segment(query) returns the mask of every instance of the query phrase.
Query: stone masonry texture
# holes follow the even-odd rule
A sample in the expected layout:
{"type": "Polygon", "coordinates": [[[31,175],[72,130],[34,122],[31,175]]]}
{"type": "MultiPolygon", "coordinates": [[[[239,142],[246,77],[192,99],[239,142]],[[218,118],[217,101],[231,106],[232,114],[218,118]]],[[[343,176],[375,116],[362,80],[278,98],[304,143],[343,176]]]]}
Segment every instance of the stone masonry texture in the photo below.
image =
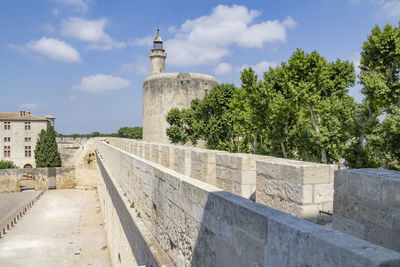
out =
{"type": "Polygon", "coordinates": [[[400,251],[400,172],[386,170],[370,169],[351,169],[336,171],[335,174],[334,210],[333,221],[333,228],[387,248],[400,251]]]}
{"type": "Polygon", "coordinates": [[[205,96],[206,92],[211,90],[212,87],[218,83],[214,77],[204,74],[188,73],[184,74],[180,73],[162,73],[160,74],[152,75],[145,80],[143,84],[143,140],[147,141],[163,143],[169,143],[166,133],[166,130],[168,126],[166,119],[167,114],[172,108],[176,108],[180,109],[185,108],[189,108],[190,104],[193,99],[201,99],[205,96]]]}
{"type": "Polygon", "coordinates": [[[316,222],[322,217],[320,211],[332,213],[333,205],[333,183],[334,171],[337,167],[333,165],[321,164],[284,159],[266,156],[234,153],[196,148],[186,146],[172,145],[117,138],[106,138],[110,144],[128,152],[156,163],[180,173],[230,192],[304,219],[316,222]]]}
{"type": "MultiPolygon", "coordinates": [[[[400,253],[376,245],[340,232],[328,229],[223,190],[214,186],[182,174],[98,140],[99,165],[103,163],[105,171],[99,173],[99,180],[109,180],[117,190],[103,189],[115,197],[124,199],[134,207],[129,209],[130,216],[135,218],[135,225],[143,225],[141,232],[148,232],[156,239],[145,242],[146,246],[160,247],[162,252],[153,258],[166,260],[165,254],[175,266],[400,266],[400,253]]],[[[124,225],[123,221],[130,220],[122,210],[127,209],[126,206],[114,205],[120,224],[124,225]]],[[[130,247],[135,255],[144,250],[136,251],[131,243],[130,247]]],[[[110,207],[103,212],[110,213],[110,207]]],[[[318,175],[309,180],[314,181],[318,175]]],[[[127,151],[132,146],[127,146],[127,151]]]]}

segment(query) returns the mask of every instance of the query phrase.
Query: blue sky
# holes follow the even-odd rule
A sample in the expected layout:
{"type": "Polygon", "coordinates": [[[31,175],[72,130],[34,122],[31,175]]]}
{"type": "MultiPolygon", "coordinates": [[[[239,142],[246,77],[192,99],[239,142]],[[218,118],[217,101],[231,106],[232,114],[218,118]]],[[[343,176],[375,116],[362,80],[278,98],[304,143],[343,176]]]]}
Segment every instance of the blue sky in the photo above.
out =
{"type": "MultiPolygon", "coordinates": [[[[297,47],[309,52],[316,50],[329,60],[344,59],[358,63],[361,46],[374,25],[397,24],[400,19],[400,0],[382,0],[268,1],[264,0],[242,1],[143,1],[121,0],[116,1],[96,0],[5,0],[0,2],[0,112],[16,112],[22,109],[41,116],[50,114],[56,117],[56,130],[61,133],[115,132],[122,126],[142,126],[142,82],[150,73],[149,53],[156,30],[159,25],[168,56],[166,67],[167,72],[197,72],[211,74],[221,82],[240,84],[240,69],[250,65],[260,74],[268,68],[288,59],[297,47]]],[[[349,91],[360,102],[359,86],[349,91]]]]}

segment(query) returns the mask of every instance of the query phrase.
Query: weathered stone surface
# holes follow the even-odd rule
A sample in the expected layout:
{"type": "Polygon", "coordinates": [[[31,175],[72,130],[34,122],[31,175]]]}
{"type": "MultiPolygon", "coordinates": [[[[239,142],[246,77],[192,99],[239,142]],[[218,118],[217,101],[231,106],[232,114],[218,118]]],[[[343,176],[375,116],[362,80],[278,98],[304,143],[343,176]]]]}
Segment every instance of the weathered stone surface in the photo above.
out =
{"type": "Polygon", "coordinates": [[[399,203],[397,199],[398,191],[400,188],[400,172],[372,169],[358,169],[356,170],[343,170],[335,172],[335,193],[333,227],[337,229],[382,246],[400,251],[400,246],[398,245],[400,238],[400,226],[399,203]]]}
{"type": "Polygon", "coordinates": [[[314,185],[314,203],[321,203],[328,202],[332,202],[333,197],[334,193],[334,188],[333,184],[318,184],[314,185]]]}
{"type": "MultiPolygon", "coordinates": [[[[136,211],[140,212],[144,228],[154,237],[157,244],[176,266],[297,266],[382,266],[391,264],[395,266],[400,264],[400,253],[385,249],[372,244],[338,232],[324,228],[230,193],[208,184],[173,171],[139,157],[128,155],[127,160],[132,162],[131,166],[136,166],[131,176],[134,182],[131,186],[132,200],[135,204],[135,208],[129,208],[130,216],[137,216],[136,211]]],[[[127,164],[118,165],[114,163],[124,158],[125,152],[116,149],[109,145],[98,142],[98,149],[102,157],[102,163],[110,169],[107,173],[113,173],[113,184],[119,184],[126,175],[127,164]]],[[[302,209],[293,202],[279,201],[275,198],[271,198],[272,202],[280,202],[283,207],[301,216],[302,209]]],[[[120,212],[120,221],[131,220],[120,212]]],[[[118,192],[117,196],[121,197],[122,192],[118,192]]],[[[272,197],[264,193],[266,197],[272,197]]]]}
{"type": "Polygon", "coordinates": [[[218,83],[214,77],[203,74],[189,73],[185,74],[177,73],[161,73],[156,75],[152,75],[145,80],[143,84],[143,140],[147,141],[163,143],[170,143],[165,133],[168,126],[166,119],[167,113],[173,108],[181,109],[190,107],[191,100],[196,99],[202,99],[207,91],[209,91],[212,87],[218,83]]]}
{"type": "Polygon", "coordinates": [[[358,202],[357,198],[352,196],[346,195],[335,194],[334,199],[333,206],[334,214],[336,214],[345,217],[349,219],[355,219],[357,214],[357,212],[356,207],[358,202]]]}
{"type": "Polygon", "coordinates": [[[342,232],[350,234],[359,238],[363,239],[365,235],[365,225],[359,223],[353,219],[349,219],[345,217],[339,215],[335,213],[334,215],[333,213],[334,228],[342,232]]]}
{"type": "Polygon", "coordinates": [[[400,207],[400,176],[399,178],[396,182],[396,180],[384,180],[382,184],[382,202],[388,205],[400,207]]]}

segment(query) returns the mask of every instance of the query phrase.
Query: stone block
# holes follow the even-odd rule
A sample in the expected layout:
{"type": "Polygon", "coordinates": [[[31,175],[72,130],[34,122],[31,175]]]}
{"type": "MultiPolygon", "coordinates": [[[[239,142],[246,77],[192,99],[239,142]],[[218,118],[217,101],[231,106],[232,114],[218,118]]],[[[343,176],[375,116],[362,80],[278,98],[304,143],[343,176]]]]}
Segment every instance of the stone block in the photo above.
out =
{"type": "Polygon", "coordinates": [[[259,264],[259,265],[263,265],[264,263],[264,251],[265,241],[260,240],[249,235],[246,232],[239,228],[234,228],[233,235],[233,247],[239,251],[251,260],[259,264]]]}
{"type": "Polygon", "coordinates": [[[382,179],[379,179],[375,172],[371,170],[367,169],[358,169],[356,170],[352,169],[343,170],[337,171],[338,175],[341,171],[341,176],[343,179],[347,179],[348,186],[347,189],[347,193],[354,195],[367,200],[376,201],[380,202],[382,194],[381,191],[382,183],[382,179]]]}
{"type": "Polygon", "coordinates": [[[378,225],[383,228],[391,230],[393,226],[394,212],[394,208],[385,206],[378,203],[371,202],[367,201],[360,201],[358,204],[358,220],[366,223],[370,223],[378,225]]]}
{"type": "Polygon", "coordinates": [[[311,185],[302,185],[302,194],[303,192],[302,199],[302,203],[304,204],[308,204],[313,203],[313,186],[311,185]]]}
{"type": "Polygon", "coordinates": [[[303,203],[303,186],[299,184],[289,183],[291,182],[287,182],[285,183],[284,183],[280,186],[284,186],[285,191],[287,199],[291,201],[299,203],[303,203]]]}
{"type": "Polygon", "coordinates": [[[298,184],[305,184],[303,175],[303,171],[304,171],[302,166],[296,165],[282,164],[280,169],[281,169],[280,179],[285,181],[288,182],[298,184]]]}
{"type": "Polygon", "coordinates": [[[241,229],[250,235],[262,240],[266,240],[268,231],[268,221],[267,217],[262,214],[252,211],[245,207],[238,205],[235,210],[235,215],[233,223],[237,227],[241,229]]]}
{"type": "Polygon", "coordinates": [[[364,239],[368,241],[376,244],[383,247],[387,248],[392,249],[392,236],[393,232],[389,229],[384,228],[370,223],[366,223],[365,226],[365,237],[364,239]]]}
{"type": "Polygon", "coordinates": [[[326,165],[318,164],[319,165],[314,165],[304,166],[303,169],[303,183],[306,184],[328,184],[331,182],[333,174],[330,165],[326,165]]]}
{"type": "Polygon", "coordinates": [[[353,197],[354,196],[336,194],[334,196],[333,209],[333,213],[347,218],[350,219],[356,219],[357,211],[357,205],[358,201],[357,198],[353,197]]]}
{"type": "Polygon", "coordinates": [[[306,220],[316,223],[318,221],[319,215],[319,205],[302,205],[301,208],[301,213],[299,217],[306,220]]]}
{"type": "Polygon", "coordinates": [[[256,171],[254,170],[242,170],[241,175],[241,182],[242,184],[251,185],[255,185],[256,183],[256,171]]]}
{"type": "Polygon", "coordinates": [[[318,204],[320,203],[329,202],[333,202],[334,188],[333,184],[315,184],[314,187],[314,203],[318,204]]]}
{"type": "Polygon", "coordinates": [[[393,206],[400,207],[400,178],[397,180],[387,180],[383,181],[382,186],[382,202],[387,205],[393,206]]]}
{"type": "Polygon", "coordinates": [[[303,266],[306,261],[306,256],[305,252],[306,248],[306,240],[310,234],[306,231],[302,232],[297,229],[306,223],[296,219],[293,217],[285,216],[283,217],[277,217],[277,220],[272,219],[268,221],[268,237],[264,252],[264,266],[303,266]]]}
{"type": "Polygon", "coordinates": [[[280,164],[263,161],[257,160],[256,163],[256,173],[257,179],[264,177],[264,179],[268,179],[281,180],[281,166],[280,164]]]}
{"type": "Polygon", "coordinates": [[[358,238],[365,239],[365,225],[360,223],[359,223],[353,219],[349,219],[345,217],[335,214],[333,214],[332,223],[332,228],[340,231],[354,236],[358,238]]]}

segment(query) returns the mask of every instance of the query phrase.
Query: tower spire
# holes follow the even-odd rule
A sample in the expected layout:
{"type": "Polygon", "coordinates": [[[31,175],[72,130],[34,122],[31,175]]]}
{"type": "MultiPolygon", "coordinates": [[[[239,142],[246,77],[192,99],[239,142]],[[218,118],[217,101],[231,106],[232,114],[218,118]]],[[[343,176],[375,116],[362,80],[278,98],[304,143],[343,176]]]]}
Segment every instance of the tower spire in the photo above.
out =
{"type": "Polygon", "coordinates": [[[157,32],[155,38],[153,42],[153,48],[150,54],[151,64],[151,75],[153,75],[166,72],[165,71],[165,60],[167,56],[164,49],[163,48],[163,43],[162,39],[160,35],[160,29],[157,29],[157,32]]]}

